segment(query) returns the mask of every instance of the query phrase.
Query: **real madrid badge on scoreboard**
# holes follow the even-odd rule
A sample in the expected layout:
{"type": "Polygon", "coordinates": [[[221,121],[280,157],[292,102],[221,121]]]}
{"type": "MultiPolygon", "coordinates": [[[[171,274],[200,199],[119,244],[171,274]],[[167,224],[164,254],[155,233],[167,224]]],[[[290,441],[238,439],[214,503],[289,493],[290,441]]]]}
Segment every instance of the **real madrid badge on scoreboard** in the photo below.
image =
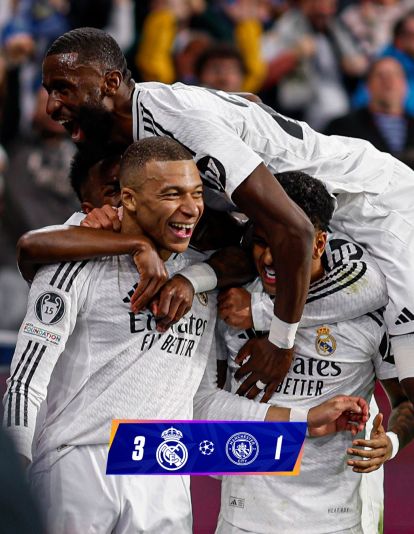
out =
{"type": "Polygon", "coordinates": [[[256,474],[298,475],[306,429],[306,423],[283,423],[235,421],[113,421],[107,466],[107,474],[256,474]]]}

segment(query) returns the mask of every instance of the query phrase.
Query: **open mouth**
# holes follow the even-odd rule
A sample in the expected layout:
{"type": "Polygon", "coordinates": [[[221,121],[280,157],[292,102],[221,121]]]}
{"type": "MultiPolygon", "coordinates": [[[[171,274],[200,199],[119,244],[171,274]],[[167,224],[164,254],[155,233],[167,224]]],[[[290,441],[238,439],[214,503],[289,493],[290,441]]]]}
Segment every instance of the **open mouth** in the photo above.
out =
{"type": "Polygon", "coordinates": [[[63,125],[63,126],[70,135],[74,143],[82,143],[85,139],[85,135],[78,122],[74,120],[62,119],[64,120],[59,120],[58,122],[63,125]]]}
{"type": "Polygon", "coordinates": [[[186,239],[190,238],[193,232],[194,226],[194,224],[180,223],[171,222],[170,221],[169,226],[174,235],[180,239],[186,239]]]}
{"type": "Polygon", "coordinates": [[[265,265],[262,271],[262,276],[263,282],[267,284],[274,285],[276,282],[276,275],[274,269],[271,268],[265,265]]]}

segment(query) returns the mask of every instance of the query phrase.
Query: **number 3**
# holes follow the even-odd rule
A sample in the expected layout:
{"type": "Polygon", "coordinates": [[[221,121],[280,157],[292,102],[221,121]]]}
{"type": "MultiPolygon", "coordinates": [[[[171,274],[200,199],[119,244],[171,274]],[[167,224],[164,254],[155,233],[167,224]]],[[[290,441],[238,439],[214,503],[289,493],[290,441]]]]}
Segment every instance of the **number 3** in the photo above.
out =
{"type": "Polygon", "coordinates": [[[137,461],[141,461],[143,457],[144,453],[145,440],[145,436],[136,436],[134,440],[135,449],[132,454],[132,460],[137,461]]]}

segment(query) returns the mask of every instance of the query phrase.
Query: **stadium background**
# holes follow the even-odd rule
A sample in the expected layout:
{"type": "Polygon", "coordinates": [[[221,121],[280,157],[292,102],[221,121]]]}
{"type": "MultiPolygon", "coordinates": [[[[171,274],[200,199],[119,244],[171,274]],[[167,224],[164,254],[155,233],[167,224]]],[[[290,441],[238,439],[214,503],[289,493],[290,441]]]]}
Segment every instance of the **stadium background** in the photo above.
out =
{"type": "MultiPolygon", "coordinates": [[[[180,81],[234,91],[246,90],[258,93],[265,102],[290,116],[308,120],[314,128],[324,132],[360,135],[414,167],[414,13],[414,0],[202,0],[0,0],[0,392],[3,396],[17,330],[24,313],[27,289],[15,266],[15,245],[19,236],[27,230],[62,222],[79,206],[67,182],[68,168],[74,149],[61,127],[49,121],[44,113],[45,96],[40,87],[40,66],[45,51],[53,39],[70,28],[89,25],[104,28],[112,34],[125,52],[136,81],[158,80],[168,83],[180,81]],[[365,83],[365,77],[378,57],[393,58],[378,74],[379,83],[365,83]],[[385,100],[390,108],[377,107],[385,100]],[[354,110],[362,107],[363,115],[354,110]],[[389,120],[389,114],[399,119],[389,120]]],[[[413,444],[385,467],[386,506],[385,534],[414,533],[411,504],[414,479],[414,448],[413,444]]],[[[195,533],[213,532],[219,505],[219,482],[211,478],[198,477],[193,480],[195,533]]],[[[384,393],[377,387],[377,397],[385,413],[389,412],[384,393]]]]}

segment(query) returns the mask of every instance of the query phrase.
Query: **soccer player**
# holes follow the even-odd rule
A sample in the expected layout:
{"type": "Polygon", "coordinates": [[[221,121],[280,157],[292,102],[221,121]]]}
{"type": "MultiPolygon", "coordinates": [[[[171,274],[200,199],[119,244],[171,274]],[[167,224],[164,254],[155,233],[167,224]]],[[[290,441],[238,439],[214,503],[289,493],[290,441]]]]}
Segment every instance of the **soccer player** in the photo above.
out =
{"type": "Polygon", "coordinates": [[[414,326],[413,241],[413,214],[409,198],[414,197],[414,176],[411,170],[390,156],[379,152],[370,144],[361,140],[324,136],[313,131],[308,125],[290,120],[269,109],[239,97],[206,89],[177,84],[170,86],[157,83],[134,84],[120,49],[109,36],[100,30],[81,28],[67,33],[57,39],[48,51],[43,64],[43,83],[49,94],[47,109],[52,118],[63,123],[76,143],[96,142],[104,145],[109,142],[128,145],[135,139],[157,136],[172,137],[187,147],[196,161],[206,185],[206,201],[217,207],[237,206],[265,230],[280,285],[269,336],[260,342],[260,350],[251,354],[252,372],[247,382],[252,386],[259,380],[266,381],[270,394],[290,365],[295,334],[306,298],[310,273],[309,261],[313,232],[312,226],[302,212],[288,198],[270,173],[298,169],[323,180],[329,191],[337,196],[338,206],[332,225],[365,244],[378,261],[386,278],[390,300],[385,313],[386,322],[392,336],[400,378],[405,386],[414,382],[414,360],[411,356],[414,326]]]}
{"type": "MultiPolygon", "coordinates": [[[[30,291],[27,314],[20,330],[5,399],[4,423],[11,433],[24,462],[32,462],[30,473],[32,487],[40,499],[50,532],[68,534],[73,532],[170,533],[191,532],[191,509],[188,477],[106,477],[105,472],[108,438],[112,419],[192,419],[193,399],[205,370],[214,329],[216,311],[213,294],[204,299],[194,299],[190,313],[166,333],[157,333],[153,316],[148,310],[135,314],[130,311],[129,303],[136,277],[134,261],[130,254],[91,261],[63,263],[40,269],[30,291]]],[[[120,170],[121,194],[124,211],[121,232],[137,242],[142,234],[150,235],[171,274],[190,261],[185,255],[192,232],[203,211],[202,184],[195,164],[187,150],[171,139],[146,139],[133,144],[123,157],[120,170]]],[[[309,425],[325,432],[349,428],[348,416],[342,417],[343,412],[352,410],[359,419],[357,426],[362,428],[367,418],[367,404],[360,398],[340,397],[322,405],[308,415],[309,425]]],[[[221,391],[228,407],[244,406],[247,419],[289,420],[290,410],[257,404],[221,391]]]]}
{"type": "MultiPolygon", "coordinates": [[[[377,416],[370,441],[358,436],[350,449],[346,443],[346,434],[306,439],[300,477],[224,477],[222,484],[222,501],[218,532],[223,534],[268,533],[270,525],[277,525],[277,531],[293,533],[347,532],[357,534],[361,533],[361,499],[358,492],[362,474],[375,470],[397,453],[398,445],[403,448],[414,436],[414,409],[402,391],[389,349],[388,337],[381,312],[374,312],[354,320],[342,321],[341,316],[346,301],[342,300],[342,305],[332,312],[330,320],[299,328],[296,338],[294,359],[286,378],[277,389],[270,402],[282,406],[286,403],[305,410],[319,401],[330,397],[339,389],[351,394],[357,392],[368,400],[372,394],[376,377],[380,379],[387,392],[393,409],[387,435],[381,426],[381,416],[377,416]],[[346,460],[346,452],[357,457],[346,460]],[[234,506],[234,499],[243,505],[234,506]],[[367,446],[368,450],[357,448],[367,446]]],[[[307,306],[311,307],[316,297],[329,289],[334,291],[341,286],[342,271],[332,270],[325,252],[327,230],[333,210],[333,201],[321,182],[301,172],[286,172],[276,177],[292,199],[303,209],[315,226],[310,288],[307,306]]],[[[266,292],[274,297],[279,286],[265,232],[255,224],[252,242],[252,252],[259,277],[246,287],[251,294],[266,292]]],[[[235,393],[243,377],[238,364],[249,352],[248,348],[240,355],[239,350],[248,339],[257,335],[250,316],[241,330],[220,321],[219,327],[230,367],[230,389],[235,393]]],[[[220,314],[228,321],[238,308],[230,302],[228,294],[220,303],[220,314]]],[[[378,532],[381,514],[370,511],[370,526],[366,533],[378,532]]],[[[214,400],[209,409],[207,403],[195,412],[197,417],[204,418],[214,407],[214,400]]],[[[357,279],[349,283],[349,291],[358,298],[357,279]]]]}

